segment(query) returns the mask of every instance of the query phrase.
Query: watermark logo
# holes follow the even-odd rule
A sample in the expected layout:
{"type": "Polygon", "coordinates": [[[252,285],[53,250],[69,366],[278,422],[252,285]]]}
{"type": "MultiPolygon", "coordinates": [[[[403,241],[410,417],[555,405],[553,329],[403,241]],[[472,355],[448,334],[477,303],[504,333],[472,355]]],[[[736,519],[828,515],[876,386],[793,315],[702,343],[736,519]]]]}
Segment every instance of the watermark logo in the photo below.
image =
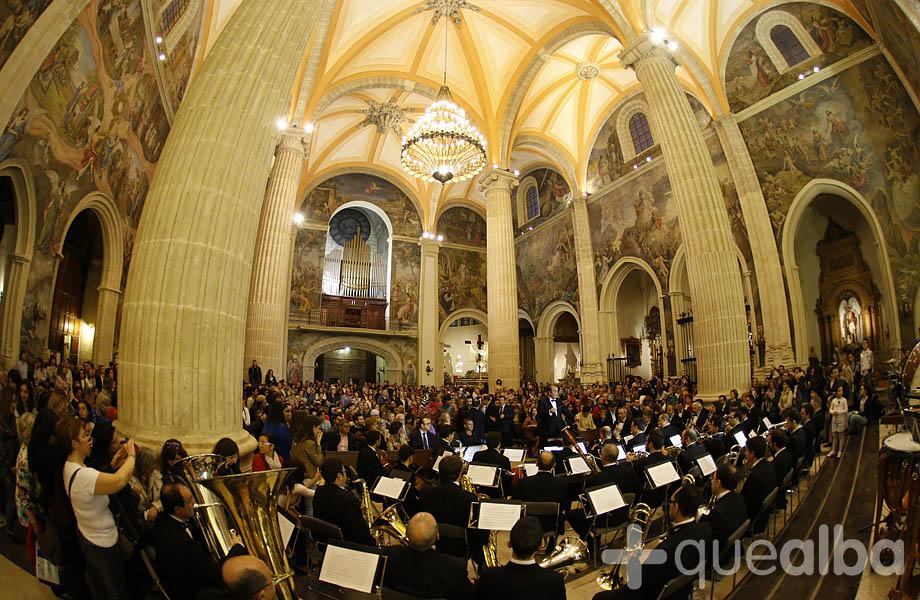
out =
{"type": "Polygon", "coordinates": [[[778,547],[771,541],[763,539],[755,540],[745,549],[740,540],[735,542],[733,552],[723,552],[718,542],[707,543],[700,541],[686,540],[677,545],[671,557],[665,549],[640,550],[643,528],[631,524],[627,530],[625,549],[606,550],[601,554],[604,564],[625,566],[627,587],[634,590],[640,589],[643,583],[642,570],[644,565],[658,565],[673,561],[679,575],[697,575],[700,589],[704,589],[709,566],[719,576],[729,576],[741,570],[742,563],[754,576],[768,576],[780,569],[790,576],[813,575],[857,576],[869,566],[880,576],[901,575],[904,569],[904,541],[879,540],[869,549],[859,540],[844,538],[844,527],[839,524],[831,528],[827,525],[820,525],[817,540],[790,539],[778,547]]]}

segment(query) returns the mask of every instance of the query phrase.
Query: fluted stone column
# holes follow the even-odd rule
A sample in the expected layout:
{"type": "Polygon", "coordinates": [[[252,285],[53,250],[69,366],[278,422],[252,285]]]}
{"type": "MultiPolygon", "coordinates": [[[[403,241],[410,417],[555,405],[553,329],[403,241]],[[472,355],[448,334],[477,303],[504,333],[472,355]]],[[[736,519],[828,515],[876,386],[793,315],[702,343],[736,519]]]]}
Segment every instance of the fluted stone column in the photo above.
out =
{"type": "Polygon", "coordinates": [[[516,177],[508,171],[493,168],[483,172],[478,181],[480,190],[486,196],[487,212],[487,270],[488,336],[489,348],[488,367],[490,390],[495,390],[495,382],[501,378],[503,387],[517,389],[520,383],[520,366],[518,322],[518,306],[514,239],[511,206],[511,192],[519,183],[516,177]]]}
{"type": "Polygon", "coordinates": [[[535,351],[535,376],[537,383],[543,384],[555,382],[553,361],[554,357],[554,337],[534,337],[535,351]]]}
{"type": "Polygon", "coordinates": [[[106,365],[112,360],[114,353],[115,326],[119,300],[122,293],[120,289],[100,285],[98,289],[98,299],[92,357],[93,363],[97,365],[106,365]]]}
{"type": "Polygon", "coordinates": [[[677,208],[683,242],[686,246],[688,275],[694,310],[694,342],[698,376],[698,395],[708,401],[733,388],[741,390],[750,388],[750,378],[742,284],[730,224],[712,161],[698,124],[675,74],[676,59],[664,44],[656,44],[646,32],[622,51],[620,57],[624,66],[635,70],[654,118],[677,208]]]}
{"type": "Polygon", "coordinates": [[[142,215],[125,292],[122,329],[119,392],[119,429],[146,446],[158,446],[167,437],[179,437],[191,453],[211,449],[216,440],[227,435],[238,442],[243,452],[253,449],[252,440],[242,428],[239,406],[242,392],[241,373],[248,294],[256,236],[277,132],[275,121],[286,112],[291,86],[322,1],[318,0],[250,0],[240,3],[188,90],[162,152],[142,215]]]}
{"type": "Polygon", "coordinates": [[[2,317],[4,321],[0,325],[0,360],[5,371],[11,369],[19,357],[21,341],[21,332],[22,310],[27,286],[28,272],[32,259],[14,253],[10,258],[6,294],[3,305],[2,317]]]}
{"type": "Polygon", "coordinates": [[[306,135],[302,129],[289,128],[281,132],[275,152],[275,157],[264,198],[253,260],[246,325],[243,366],[241,373],[245,373],[252,360],[257,360],[264,374],[271,368],[279,379],[285,378],[284,352],[290,291],[290,267],[293,221],[298,188],[305,155],[306,135]]]}
{"type": "Polygon", "coordinates": [[[421,250],[420,281],[418,321],[418,355],[419,359],[417,381],[420,385],[440,385],[443,381],[442,376],[441,353],[439,335],[438,284],[438,264],[440,244],[436,239],[424,239],[420,240],[421,250]],[[425,367],[430,367],[430,371],[425,367]]]}
{"type": "MultiPolygon", "coordinates": [[[[734,181],[750,243],[757,280],[763,320],[764,337],[766,342],[766,365],[792,364],[796,358],[793,350],[783,274],[772,226],[761,187],[748,150],[734,114],[717,119],[716,127],[726,159],[734,181]]],[[[807,357],[797,357],[800,363],[807,362],[807,357]]]]}
{"type": "Polygon", "coordinates": [[[572,215],[577,266],[581,327],[582,354],[581,379],[583,383],[595,383],[605,380],[601,350],[597,292],[593,253],[586,199],[580,195],[573,198],[572,215]]]}

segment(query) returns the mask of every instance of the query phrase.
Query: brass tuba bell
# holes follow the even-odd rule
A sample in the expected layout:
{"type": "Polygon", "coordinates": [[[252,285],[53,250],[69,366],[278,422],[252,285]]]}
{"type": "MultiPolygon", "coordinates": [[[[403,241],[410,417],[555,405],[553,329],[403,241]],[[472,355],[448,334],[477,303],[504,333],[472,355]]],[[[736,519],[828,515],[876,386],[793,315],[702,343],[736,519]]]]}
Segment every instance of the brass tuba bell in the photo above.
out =
{"type": "Polygon", "coordinates": [[[560,544],[556,545],[552,553],[539,562],[539,566],[545,568],[555,569],[569,565],[575,562],[581,561],[586,559],[588,555],[588,549],[587,545],[580,537],[568,536],[561,540],[560,544]]]}
{"type": "Polygon", "coordinates": [[[196,519],[211,553],[218,559],[226,557],[232,545],[229,532],[232,524],[223,505],[215,494],[202,485],[202,481],[216,477],[227,462],[227,457],[214,454],[192,455],[180,460],[170,468],[170,472],[184,483],[190,490],[196,502],[195,513],[196,519]]]}
{"type": "Polygon", "coordinates": [[[405,516],[400,504],[394,504],[383,511],[373,522],[370,528],[370,532],[378,542],[378,544],[382,542],[384,534],[388,534],[394,538],[401,544],[406,546],[410,543],[407,534],[407,526],[405,516]]]}
{"type": "Polygon", "coordinates": [[[283,483],[295,469],[287,468],[223,476],[199,480],[199,483],[215,494],[224,505],[238,526],[240,535],[250,553],[263,560],[271,570],[279,598],[283,600],[297,600],[292,571],[288,564],[278,520],[278,499],[283,483]]]}

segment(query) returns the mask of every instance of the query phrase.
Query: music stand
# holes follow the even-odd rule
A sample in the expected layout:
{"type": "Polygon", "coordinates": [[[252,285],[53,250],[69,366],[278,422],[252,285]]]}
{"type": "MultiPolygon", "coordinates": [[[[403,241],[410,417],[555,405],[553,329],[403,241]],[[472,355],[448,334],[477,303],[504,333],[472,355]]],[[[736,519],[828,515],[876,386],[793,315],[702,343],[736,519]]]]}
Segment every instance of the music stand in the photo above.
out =
{"type": "Polygon", "coordinates": [[[462,459],[464,462],[471,463],[475,454],[480,451],[487,449],[487,445],[478,445],[474,446],[468,446],[462,448],[462,459]]]}
{"type": "Polygon", "coordinates": [[[645,470],[645,474],[649,482],[651,489],[657,489],[680,480],[680,476],[671,461],[666,461],[650,467],[645,470]]]}
{"type": "Polygon", "coordinates": [[[500,480],[500,470],[497,466],[478,463],[470,463],[467,469],[467,474],[473,484],[482,487],[497,488],[500,480]]]}
{"type": "Polygon", "coordinates": [[[619,489],[618,485],[612,483],[593,487],[587,489],[579,497],[585,512],[586,516],[591,517],[599,516],[628,506],[625,502],[619,489]]]}
{"type": "Polygon", "coordinates": [[[336,540],[329,540],[316,580],[309,587],[313,592],[334,600],[367,599],[380,599],[387,558],[378,548],[336,540]]]}
{"type": "Polygon", "coordinates": [[[471,504],[468,528],[473,529],[503,531],[510,531],[514,524],[526,514],[526,506],[520,501],[495,499],[497,500],[485,500],[471,504]],[[483,506],[485,506],[485,516],[483,512],[483,506]]]}
{"type": "Polygon", "coordinates": [[[715,462],[710,454],[705,454],[695,459],[695,460],[700,470],[705,477],[709,476],[717,470],[715,462]]]}
{"type": "Polygon", "coordinates": [[[382,475],[378,477],[374,485],[370,490],[371,493],[400,502],[404,501],[408,493],[409,483],[407,479],[382,475]]]}
{"type": "Polygon", "coordinates": [[[580,475],[592,472],[586,461],[579,455],[563,460],[567,475],[580,475]]]}

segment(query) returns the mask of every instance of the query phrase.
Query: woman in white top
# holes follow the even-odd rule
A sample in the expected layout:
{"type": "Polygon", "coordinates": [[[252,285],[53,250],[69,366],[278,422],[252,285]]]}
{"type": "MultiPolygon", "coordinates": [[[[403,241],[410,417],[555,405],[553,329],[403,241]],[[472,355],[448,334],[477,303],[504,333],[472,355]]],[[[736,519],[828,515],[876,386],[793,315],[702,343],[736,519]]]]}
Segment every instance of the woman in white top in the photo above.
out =
{"type": "Polygon", "coordinates": [[[848,406],[847,401],[843,396],[843,386],[838,386],[828,404],[828,410],[832,419],[830,429],[832,448],[826,457],[831,458],[842,456],[844,448],[845,438],[847,427],[848,406]]]}
{"type": "Polygon", "coordinates": [[[70,451],[63,469],[64,489],[71,501],[80,535],[80,546],[86,561],[86,577],[90,589],[96,597],[119,600],[127,597],[123,559],[117,543],[119,534],[114,518],[109,508],[109,495],[117,493],[126,486],[134,470],[136,449],[132,441],[126,440],[112,461],[118,468],[114,474],[100,472],[83,464],[92,449],[92,438],[81,420],[67,415],[56,424],[57,439],[70,451]]]}

